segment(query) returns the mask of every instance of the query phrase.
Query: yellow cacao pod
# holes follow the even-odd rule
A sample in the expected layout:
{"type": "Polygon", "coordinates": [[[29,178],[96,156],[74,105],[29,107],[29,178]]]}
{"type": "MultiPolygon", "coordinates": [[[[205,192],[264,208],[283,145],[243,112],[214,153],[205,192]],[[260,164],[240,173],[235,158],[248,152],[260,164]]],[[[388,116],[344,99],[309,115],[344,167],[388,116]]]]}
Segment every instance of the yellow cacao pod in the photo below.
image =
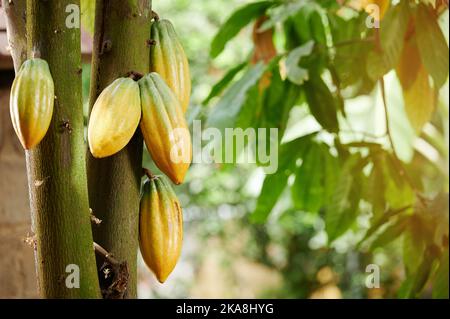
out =
{"type": "Polygon", "coordinates": [[[150,73],[141,79],[139,82],[141,97],[142,115],[141,128],[147,148],[153,160],[160,170],[166,174],[175,184],[179,184],[183,182],[192,159],[192,148],[191,139],[183,111],[177,98],[158,73],[150,73]]]}
{"type": "Polygon", "coordinates": [[[112,83],[102,91],[95,103],[91,112],[88,129],[88,138],[90,150],[93,156],[97,158],[102,158],[110,156],[122,150],[130,141],[139,125],[141,113],[139,85],[135,81],[130,78],[119,78],[112,83]]]}
{"type": "Polygon", "coordinates": [[[54,83],[46,60],[35,58],[27,60],[23,63],[12,85],[10,100],[10,114],[14,129],[23,147],[28,150],[39,144],[46,134],[50,125],[53,113],[55,96],[54,93],[54,83]]]}
{"type": "Polygon", "coordinates": [[[188,59],[180,42],[173,26],[169,20],[161,20],[153,22],[151,30],[151,36],[155,43],[151,48],[150,52],[150,57],[151,71],[159,73],[178,98],[179,99],[184,112],[188,109],[191,90],[191,83],[188,59]]]}
{"type": "Polygon", "coordinates": [[[165,282],[168,277],[176,265],[181,252],[183,233],[183,224],[182,209],[176,196],[168,181],[162,176],[152,177],[146,181],[143,188],[143,192],[140,204],[139,239],[141,253],[145,262],[161,283],[165,282]]]}

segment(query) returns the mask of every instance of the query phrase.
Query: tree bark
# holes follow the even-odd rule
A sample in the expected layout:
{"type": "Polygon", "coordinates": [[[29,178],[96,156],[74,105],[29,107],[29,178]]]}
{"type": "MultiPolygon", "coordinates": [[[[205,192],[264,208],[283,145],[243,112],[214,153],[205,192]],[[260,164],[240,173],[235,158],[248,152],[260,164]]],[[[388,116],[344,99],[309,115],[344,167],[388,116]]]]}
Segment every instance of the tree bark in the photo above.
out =
{"type": "MultiPolygon", "coordinates": [[[[138,231],[140,190],[142,171],[142,162],[143,142],[139,128],[128,146],[116,155],[103,159],[95,159],[88,153],[88,177],[90,206],[95,216],[103,221],[99,225],[93,226],[94,240],[122,262],[126,262],[129,270],[129,280],[125,298],[135,298],[137,294],[137,265],[138,231]]],[[[90,106],[91,109],[101,91],[115,79],[126,76],[129,72],[148,73],[149,67],[149,52],[148,41],[150,32],[151,12],[151,0],[96,0],[96,12],[90,93],[90,106]]],[[[98,268],[103,261],[98,260],[98,268]]]]}
{"type": "Polygon", "coordinates": [[[32,218],[32,228],[36,235],[37,245],[36,259],[40,292],[43,298],[96,298],[100,296],[94,253],[88,200],[83,118],[82,97],[80,28],[69,29],[66,25],[66,9],[69,4],[79,5],[79,0],[51,0],[43,1],[27,0],[27,11],[28,56],[39,56],[48,62],[55,84],[55,107],[51,125],[45,138],[35,149],[26,152],[28,181],[32,218]],[[66,271],[66,266],[74,264],[79,267],[79,288],[68,288],[65,280],[71,273],[66,271]]]}
{"type": "Polygon", "coordinates": [[[17,72],[21,65],[26,59],[27,55],[26,21],[26,0],[17,0],[13,2],[9,0],[2,0],[2,7],[4,8],[6,16],[7,34],[10,51],[13,59],[15,72],[17,72]]]}

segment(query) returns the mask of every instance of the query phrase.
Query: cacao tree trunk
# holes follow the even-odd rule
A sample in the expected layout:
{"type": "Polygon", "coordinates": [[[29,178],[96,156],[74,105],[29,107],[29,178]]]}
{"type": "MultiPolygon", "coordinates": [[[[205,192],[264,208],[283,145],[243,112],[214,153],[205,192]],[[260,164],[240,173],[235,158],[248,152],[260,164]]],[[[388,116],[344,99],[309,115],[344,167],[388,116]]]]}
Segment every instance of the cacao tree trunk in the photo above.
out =
{"type": "Polygon", "coordinates": [[[45,138],[35,149],[26,152],[28,181],[32,218],[32,227],[36,237],[36,259],[39,285],[41,296],[45,298],[100,298],[100,293],[95,263],[88,199],[86,169],[82,99],[80,28],[68,28],[66,22],[68,5],[80,5],[79,0],[49,0],[45,1],[27,0],[27,18],[28,56],[40,57],[48,62],[55,86],[55,104],[52,122],[45,138]]]}
{"type": "MultiPolygon", "coordinates": [[[[99,225],[93,226],[94,239],[118,260],[127,263],[129,272],[128,287],[124,298],[135,298],[137,294],[136,284],[138,239],[138,225],[143,143],[139,128],[128,146],[116,155],[102,159],[96,159],[88,152],[88,177],[90,206],[94,215],[102,221],[99,225]]],[[[115,79],[126,76],[129,72],[148,73],[149,67],[149,49],[148,44],[151,16],[151,0],[96,0],[96,11],[90,92],[90,105],[91,109],[100,92],[115,79]]],[[[103,261],[98,260],[98,268],[103,261]]]]}

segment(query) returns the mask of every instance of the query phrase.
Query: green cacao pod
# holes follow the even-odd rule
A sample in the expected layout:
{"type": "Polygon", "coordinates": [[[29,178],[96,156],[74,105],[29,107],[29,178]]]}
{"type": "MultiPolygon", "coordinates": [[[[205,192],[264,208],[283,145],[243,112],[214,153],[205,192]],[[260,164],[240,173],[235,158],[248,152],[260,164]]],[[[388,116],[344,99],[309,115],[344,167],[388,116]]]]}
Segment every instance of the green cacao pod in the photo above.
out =
{"type": "Polygon", "coordinates": [[[90,150],[93,156],[97,158],[102,158],[110,156],[120,151],[126,146],[133,136],[139,124],[141,113],[139,85],[135,81],[130,78],[119,78],[112,83],[102,91],[95,103],[91,112],[88,129],[88,138],[90,150]]]}
{"type": "Polygon", "coordinates": [[[179,184],[183,182],[192,159],[192,148],[191,139],[183,111],[177,98],[158,73],[150,73],[141,79],[139,82],[141,97],[142,114],[141,127],[145,142],[153,160],[160,170],[166,174],[175,184],[179,184]]]}
{"type": "Polygon", "coordinates": [[[42,59],[35,58],[27,60],[23,63],[14,81],[11,89],[10,104],[10,114],[14,129],[21,143],[25,149],[30,149],[39,144],[46,134],[50,125],[53,113],[55,96],[54,93],[54,83],[47,62],[42,59]]]}
{"type": "Polygon", "coordinates": [[[161,283],[165,282],[177,263],[181,252],[183,233],[183,224],[182,209],[176,196],[168,181],[162,176],[152,177],[146,181],[143,188],[143,192],[140,204],[139,237],[139,241],[141,253],[145,262],[161,283]]]}
{"type": "Polygon", "coordinates": [[[151,30],[151,37],[155,42],[150,51],[151,71],[159,73],[178,98],[179,99],[184,112],[188,109],[191,90],[191,83],[188,59],[180,42],[173,26],[169,20],[161,20],[153,22],[151,30]]]}

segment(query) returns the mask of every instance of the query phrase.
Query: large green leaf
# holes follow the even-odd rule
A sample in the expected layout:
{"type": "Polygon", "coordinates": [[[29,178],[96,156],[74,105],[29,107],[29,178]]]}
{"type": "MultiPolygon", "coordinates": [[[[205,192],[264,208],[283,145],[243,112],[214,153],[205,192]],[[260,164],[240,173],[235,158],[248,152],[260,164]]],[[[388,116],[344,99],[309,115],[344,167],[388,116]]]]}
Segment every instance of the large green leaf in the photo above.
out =
{"type": "Polygon", "coordinates": [[[337,111],[336,100],[323,80],[317,75],[310,75],[310,79],[304,84],[306,97],[311,114],[312,114],[322,127],[330,132],[338,132],[339,128],[337,116],[337,111]]]}
{"type": "Polygon", "coordinates": [[[301,67],[299,65],[301,58],[310,55],[314,46],[314,41],[310,41],[295,49],[290,52],[286,59],[286,66],[287,78],[293,83],[298,85],[302,85],[308,78],[308,70],[301,67]]]}
{"type": "Polygon", "coordinates": [[[256,208],[250,217],[253,222],[261,223],[265,222],[287,185],[288,179],[293,173],[295,169],[297,160],[303,155],[306,147],[310,144],[311,138],[314,134],[304,136],[282,145],[279,151],[279,161],[278,170],[275,174],[267,175],[264,181],[262,189],[257,201],[256,208]]]}
{"type": "Polygon", "coordinates": [[[207,127],[216,127],[223,131],[226,128],[231,128],[235,127],[236,121],[242,107],[246,101],[248,92],[256,85],[266,69],[266,67],[263,63],[259,63],[252,67],[237,81],[227,90],[221,99],[214,108],[207,121],[207,127]]]}
{"type": "Polygon", "coordinates": [[[410,17],[410,13],[408,1],[401,1],[398,5],[390,7],[380,25],[380,35],[381,45],[387,65],[392,69],[396,66],[399,60],[403,47],[405,34],[407,30],[410,17]]]}
{"type": "Polygon", "coordinates": [[[273,67],[270,73],[266,73],[267,78],[270,78],[270,86],[263,91],[262,103],[260,108],[257,112],[257,122],[254,124],[259,128],[277,128],[279,131],[279,140],[283,137],[292,107],[296,105],[299,100],[301,91],[298,86],[288,81],[281,78],[278,64],[273,67]]]}
{"type": "Polygon", "coordinates": [[[202,104],[206,105],[207,104],[215,97],[221,94],[225,89],[232,81],[236,76],[239,72],[243,70],[247,64],[247,61],[236,66],[227,72],[219,82],[215,84],[211,90],[210,94],[208,96],[203,102],[202,104]]]}
{"type": "Polygon", "coordinates": [[[326,208],[325,223],[329,241],[331,243],[348,230],[355,220],[359,211],[359,204],[361,196],[362,167],[360,167],[362,162],[360,155],[352,155],[346,162],[343,167],[334,192],[329,204],[326,208]]]}
{"type": "Polygon", "coordinates": [[[302,165],[297,169],[295,181],[291,189],[292,196],[295,207],[300,210],[311,212],[318,212],[318,210],[328,203],[337,184],[337,177],[339,170],[339,164],[336,158],[330,154],[328,146],[321,144],[312,143],[308,150],[305,154],[302,165]]]}
{"type": "Polygon", "coordinates": [[[241,29],[247,25],[253,20],[263,15],[266,10],[275,3],[271,1],[261,1],[257,2],[251,3],[235,11],[223,25],[212,41],[210,55],[214,58],[218,56],[224,49],[228,41],[229,41],[237,35],[241,29]]]}
{"type": "Polygon", "coordinates": [[[303,164],[297,169],[295,181],[291,189],[292,196],[295,207],[300,210],[310,212],[318,212],[323,203],[324,197],[324,174],[321,150],[319,145],[312,143],[308,150],[303,158],[303,164]]]}
{"type": "Polygon", "coordinates": [[[429,8],[423,4],[419,4],[417,9],[416,26],[416,31],[417,43],[423,64],[432,77],[437,88],[439,88],[446,82],[449,71],[449,50],[444,36],[435,16],[429,8]]]}

